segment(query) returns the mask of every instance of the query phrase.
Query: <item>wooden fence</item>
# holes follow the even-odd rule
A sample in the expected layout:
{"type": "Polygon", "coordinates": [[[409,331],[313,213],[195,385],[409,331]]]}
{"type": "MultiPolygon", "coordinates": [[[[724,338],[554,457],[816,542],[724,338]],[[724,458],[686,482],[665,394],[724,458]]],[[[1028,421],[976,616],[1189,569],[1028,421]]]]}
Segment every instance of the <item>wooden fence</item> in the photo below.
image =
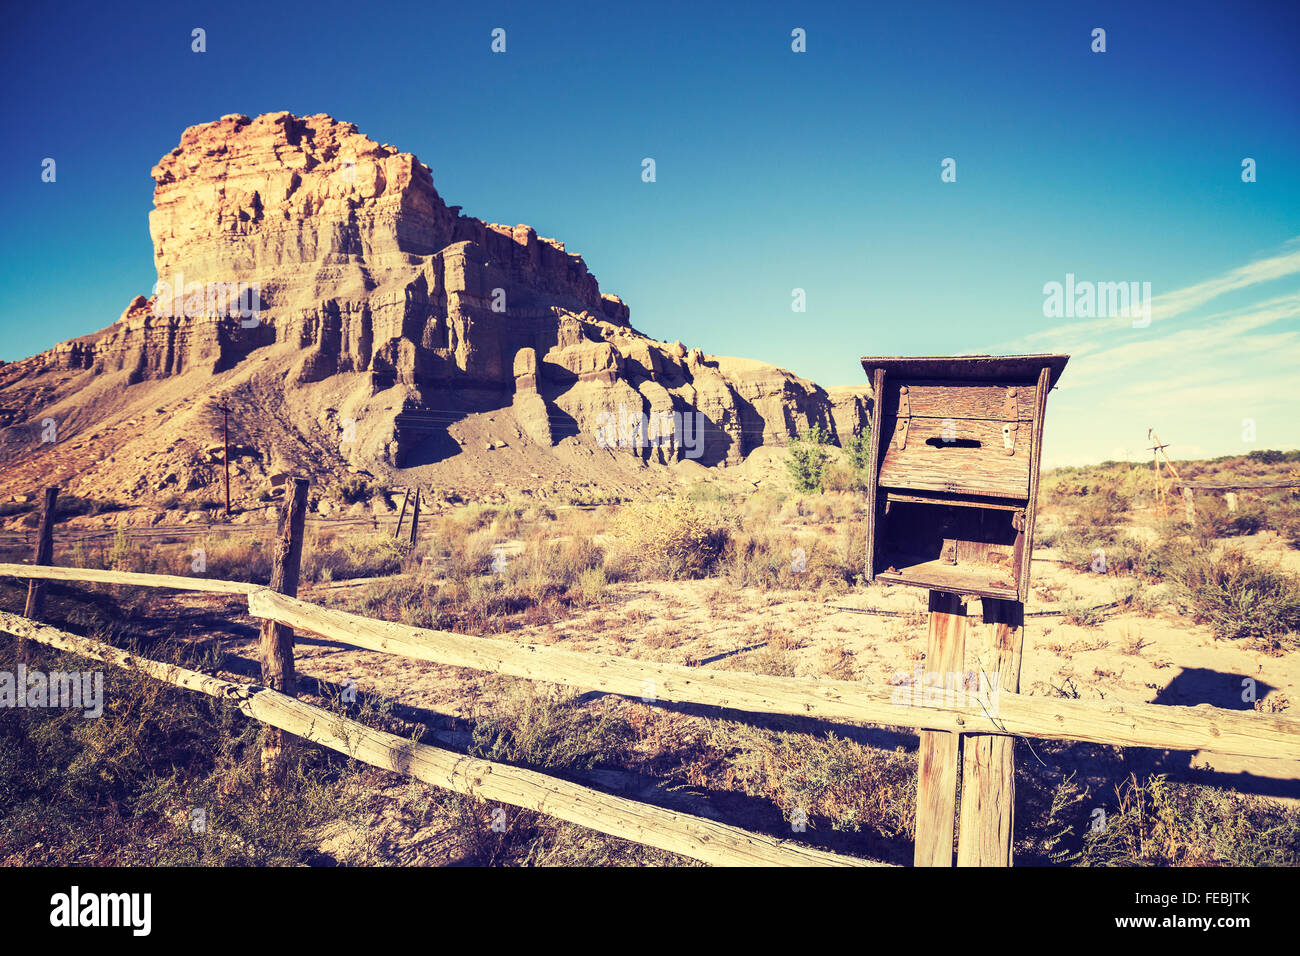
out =
{"type": "MultiPolygon", "coordinates": [[[[792,715],[830,722],[909,728],[922,733],[916,862],[927,865],[952,865],[958,765],[964,774],[958,865],[1009,863],[1012,832],[1004,754],[1015,736],[1300,761],[1300,720],[1274,714],[1152,704],[1116,704],[999,693],[993,710],[986,700],[963,704],[922,699],[899,704],[896,690],[852,681],[790,678],[680,666],[415,627],[323,608],[271,588],[204,578],[0,563],[0,574],[37,582],[50,580],[167,588],[246,596],[250,615],[263,621],[263,684],[236,684],[137,656],[19,615],[0,612],[0,632],[151,674],[176,685],[233,700],[243,712],[279,730],[440,787],[541,812],[609,834],[718,865],[879,865],[607,794],[534,771],[482,760],[387,734],[294,699],[292,678],[283,687],[268,686],[292,673],[292,633],[305,631],[326,640],[404,657],[658,702],[695,704],[759,714],[792,715]]],[[[931,615],[931,647],[967,626],[957,608],[945,608],[931,615]]],[[[285,585],[279,564],[292,558],[291,537],[301,535],[302,521],[292,522],[292,500],[287,502],[273,580],[285,585]]],[[[1019,636],[1020,627],[993,620],[987,625],[995,637],[1019,636]]],[[[931,667],[942,662],[941,653],[928,657],[931,667]]]]}
{"type": "Polygon", "coordinates": [[[1226,492],[1225,496],[1230,511],[1235,511],[1237,507],[1235,492],[1242,491],[1286,490],[1300,491],[1300,480],[1262,481],[1191,481],[1175,480],[1173,487],[1182,491],[1186,517],[1189,523],[1195,525],[1197,520],[1194,496],[1196,491],[1226,492]]]}

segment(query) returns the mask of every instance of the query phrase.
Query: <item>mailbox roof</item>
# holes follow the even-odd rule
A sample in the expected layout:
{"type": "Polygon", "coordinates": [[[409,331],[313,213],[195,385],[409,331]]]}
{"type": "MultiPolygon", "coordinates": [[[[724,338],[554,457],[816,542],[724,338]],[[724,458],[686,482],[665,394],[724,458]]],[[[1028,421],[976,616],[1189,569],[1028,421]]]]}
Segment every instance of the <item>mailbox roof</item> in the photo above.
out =
{"type": "Polygon", "coordinates": [[[1000,356],[974,355],[912,357],[888,356],[864,356],[861,360],[864,369],[870,379],[873,369],[884,369],[891,378],[1028,383],[1034,382],[1043,367],[1051,368],[1051,386],[1055,385],[1068,360],[1068,355],[1050,354],[1000,356]]]}

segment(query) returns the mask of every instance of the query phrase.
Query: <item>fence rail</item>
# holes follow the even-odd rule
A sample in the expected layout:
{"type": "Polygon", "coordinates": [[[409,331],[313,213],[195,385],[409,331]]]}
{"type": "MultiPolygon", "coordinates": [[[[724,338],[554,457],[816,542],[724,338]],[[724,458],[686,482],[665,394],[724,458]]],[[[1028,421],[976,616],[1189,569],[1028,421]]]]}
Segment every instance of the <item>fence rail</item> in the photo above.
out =
{"type": "Polygon", "coordinates": [[[220,594],[246,594],[265,589],[262,585],[178,575],[167,575],[92,569],[0,563],[0,575],[39,580],[52,580],[152,587],[220,594]]]}
{"type": "Polygon", "coordinates": [[[1174,486],[1180,488],[1189,488],[1195,490],[1221,490],[1225,491],[1234,490],[1273,490],[1300,489],[1300,480],[1290,480],[1277,482],[1219,482],[1175,481],[1174,486]]]}
{"type": "MultiPolygon", "coordinates": [[[[175,543],[189,539],[217,536],[235,537],[276,531],[277,521],[260,521],[242,523],[224,522],[128,527],[82,528],[54,532],[54,540],[62,544],[76,543],[109,542],[120,534],[130,541],[155,540],[161,543],[175,543]]],[[[328,532],[370,529],[377,531],[391,531],[395,521],[395,515],[379,516],[353,516],[341,518],[307,517],[307,527],[317,532],[328,532]]],[[[36,533],[34,529],[30,531],[0,531],[0,545],[12,547],[30,542],[36,533]]]]}
{"type": "Polygon", "coordinates": [[[1300,720],[1274,715],[1212,708],[1146,704],[1121,705],[1000,693],[993,714],[979,706],[896,703],[896,691],[854,681],[787,678],[647,662],[593,652],[582,652],[419,628],[366,618],[259,589],[249,594],[250,615],[275,620],[326,639],[407,657],[627,696],[763,713],[801,716],[854,723],[965,733],[1005,734],[1103,744],[1181,750],[1203,750],[1226,755],[1300,760],[1300,720]]]}
{"type": "Polygon", "coordinates": [[[850,723],[963,733],[1005,734],[1119,746],[1206,752],[1267,759],[1300,760],[1300,720],[1275,714],[1227,710],[1206,705],[1113,704],[1002,693],[995,698],[996,709],[940,703],[897,703],[898,688],[881,688],[855,681],[788,678],[642,661],[619,656],[459,634],[376,620],[290,598],[260,585],[183,576],[0,563],[0,576],[139,586],[247,596],[250,616],[281,623],[332,641],[399,656],[637,698],[850,723]]]}

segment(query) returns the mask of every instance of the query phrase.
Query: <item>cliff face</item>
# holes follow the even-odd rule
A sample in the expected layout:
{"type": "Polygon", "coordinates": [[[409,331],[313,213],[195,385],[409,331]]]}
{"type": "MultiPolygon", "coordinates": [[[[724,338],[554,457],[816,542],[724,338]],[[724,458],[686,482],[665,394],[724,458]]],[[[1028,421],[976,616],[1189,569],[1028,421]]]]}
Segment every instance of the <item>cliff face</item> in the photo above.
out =
{"type": "Polygon", "coordinates": [[[630,327],[628,307],[616,296],[603,294],[581,257],[524,225],[504,226],[466,216],[439,197],[428,166],[329,117],[274,113],[252,118],[234,115],[188,129],[152,171],[156,186],[150,222],[158,281],[150,296],[135,299],[114,325],[5,370],[0,386],[23,379],[24,400],[0,399],[8,425],[39,418],[31,376],[44,372],[91,376],[124,375],[128,388],[194,373],[221,375],[266,362],[264,376],[274,376],[287,402],[315,383],[347,382],[332,400],[364,422],[362,438],[339,452],[356,466],[376,468],[433,464],[456,451],[446,442],[446,425],[467,416],[501,410],[516,419],[522,440],[544,448],[570,442],[608,446],[609,420],[678,421],[668,440],[613,442],[641,458],[662,461],[688,456],[705,464],[740,461],[751,449],[817,423],[842,436],[865,421],[865,388],[832,398],[817,386],[771,365],[710,356],[649,338],[630,327]]]}
{"type": "Polygon", "coordinates": [[[92,349],[73,349],[65,359],[76,366],[134,370],[138,379],[168,375],[196,366],[229,367],[256,348],[274,342],[293,342],[310,354],[304,366],[308,376],[367,370],[411,380],[450,361],[462,370],[507,381],[510,362],[494,353],[489,330],[470,338],[467,327],[476,319],[536,320],[557,309],[589,313],[613,324],[627,325],[628,309],[614,296],[603,296],[581,258],[525,226],[500,226],[462,215],[438,196],[429,169],[413,156],[382,145],[325,115],[302,118],[279,112],[258,117],[233,116],[185,130],[180,145],[154,166],[155,206],[149,217],[159,283],[149,301],[138,300],[92,349]],[[239,322],[216,320],[230,309],[212,308],[211,289],[233,283],[250,291],[239,322]],[[198,308],[189,300],[197,288],[198,308]]]}

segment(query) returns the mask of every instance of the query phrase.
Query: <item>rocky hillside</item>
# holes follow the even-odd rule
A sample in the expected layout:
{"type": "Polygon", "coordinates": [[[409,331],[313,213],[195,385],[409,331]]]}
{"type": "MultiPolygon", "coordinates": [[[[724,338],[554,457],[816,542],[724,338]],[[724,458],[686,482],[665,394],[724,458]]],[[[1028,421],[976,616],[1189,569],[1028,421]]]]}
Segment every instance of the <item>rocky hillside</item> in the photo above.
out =
{"type": "Polygon", "coordinates": [[[25,493],[53,478],[81,496],[141,501],[210,489],[220,473],[211,405],[225,402],[238,440],[231,459],[243,492],[257,491],[276,473],[305,470],[324,482],[360,472],[389,485],[430,484],[476,494],[485,489],[576,486],[647,487],[671,479],[683,467],[729,466],[813,423],[845,437],[862,424],[868,404],[866,387],[827,391],[780,368],[654,340],[631,327],[627,305],[602,290],[580,256],[526,226],[485,223],[443,202],[424,163],[327,116],[274,113],[253,118],[235,115],[188,129],[151,172],[156,184],[150,223],[159,283],[106,329],[0,368],[0,496],[25,493]]]}

